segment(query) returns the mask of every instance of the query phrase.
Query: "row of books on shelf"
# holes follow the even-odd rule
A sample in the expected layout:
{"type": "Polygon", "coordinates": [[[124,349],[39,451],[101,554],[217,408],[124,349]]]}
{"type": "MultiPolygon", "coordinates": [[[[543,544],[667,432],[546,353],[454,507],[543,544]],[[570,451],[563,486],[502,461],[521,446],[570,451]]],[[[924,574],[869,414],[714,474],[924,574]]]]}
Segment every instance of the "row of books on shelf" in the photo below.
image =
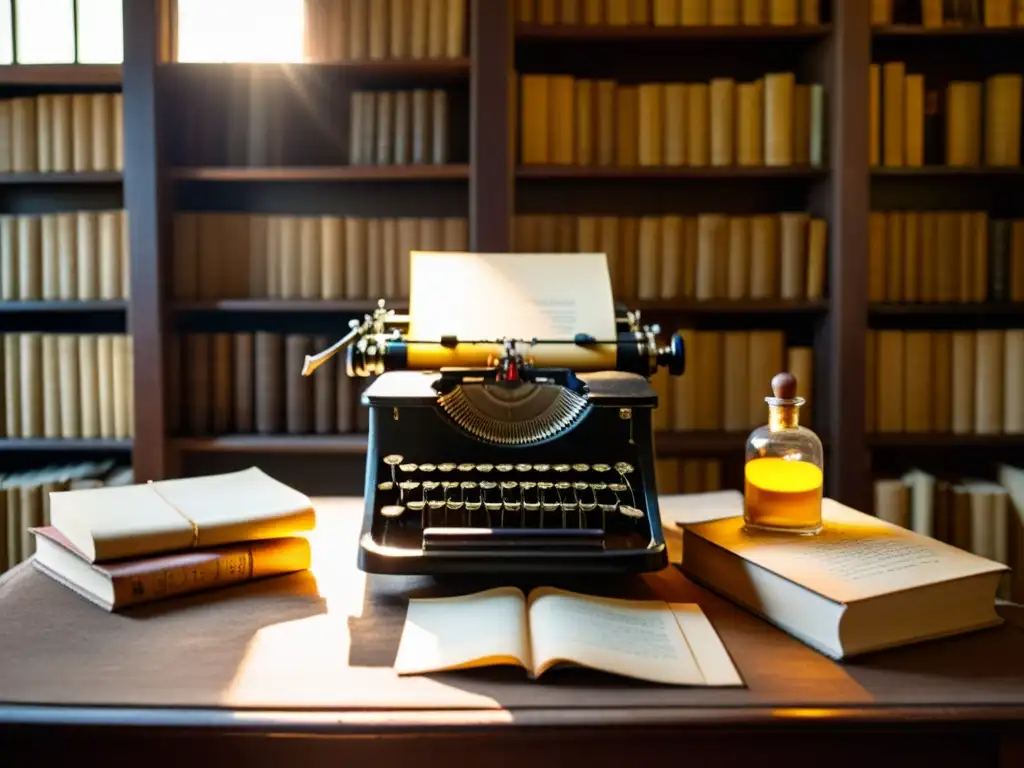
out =
{"type": "Polygon", "coordinates": [[[467,56],[467,0],[305,0],[305,60],[309,62],[329,62],[393,60],[455,59],[467,56]]]}
{"type": "Polygon", "coordinates": [[[78,93],[74,94],[45,94],[0,100],[0,172],[63,172],[122,171],[124,167],[123,99],[121,93],[78,93]]]}
{"type": "Polygon", "coordinates": [[[870,19],[872,26],[883,26],[893,24],[919,24],[931,30],[946,27],[981,26],[994,28],[1024,26],[1024,6],[1016,0],[871,0],[870,19]]]}
{"type": "Polygon", "coordinates": [[[868,332],[865,370],[866,420],[868,432],[891,433],[943,433],[991,435],[1024,433],[1024,329],[1004,330],[931,331],[921,330],[876,330],[868,332]]]}
{"type": "Polygon", "coordinates": [[[518,23],[547,25],[640,26],[670,27],[679,26],[775,26],[816,25],[820,23],[819,0],[516,0],[516,19],[518,23]]]}
{"type": "MultiPolygon", "coordinates": [[[[1000,563],[1018,567],[1024,560],[1024,468],[1003,464],[997,466],[994,480],[937,475],[921,469],[915,469],[899,477],[878,479],[874,484],[874,509],[877,517],[1000,563]]],[[[1000,597],[1017,601],[1024,599],[1024,593],[1014,594],[1010,585],[1023,583],[1018,576],[1014,579],[1006,576],[1001,584],[1000,597]]]]}
{"type": "Polygon", "coordinates": [[[871,303],[922,303],[1015,302],[1024,301],[1024,220],[991,219],[985,211],[892,211],[871,213],[869,218],[868,297],[871,303]]]}
{"type": "Polygon", "coordinates": [[[0,573],[31,557],[35,552],[35,539],[28,529],[50,524],[50,493],[105,487],[125,486],[133,483],[132,467],[115,465],[111,460],[99,462],[87,462],[65,465],[50,465],[25,471],[0,475],[0,573]]]}
{"type": "Polygon", "coordinates": [[[518,111],[521,163],[590,166],[822,166],[825,161],[825,93],[820,84],[798,84],[793,72],[776,72],[747,83],[720,76],[707,82],[654,82],[628,85],[609,79],[581,79],[562,74],[521,74],[518,111]]]}
{"type": "Polygon", "coordinates": [[[722,461],[714,459],[699,459],[657,458],[655,462],[655,474],[656,486],[658,494],[701,493],[717,491],[722,489],[722,461]]]}
{"type": "Polygon", "coordinates": [[[414,165],[427,164],[442,165],[449,162],[450,152],[449,108],[447,93],[443,90],[430,90],[419,89],[410,91],[353,92],[350,97],[349,164],[354,165],[414,165]]]}
{"type": "Polygon", "coordinates": [[[330,299],[400,298],[409,296],[409,253],[414,250],[443,251],[466,251],[468,247],[468,224],[466,218],[405,218],[391,219],[327,216],[287,216],[226,213],[178,213],[174,221],[173,297],[180,300],[209,300],[227,298],[330,299]]]}
{"type": "Polygon", "coordinates": [[[616,298],[645,300],[685,298],[699,301],[721,299],[756,299],[819,300],[825,294],[827,239],[827,221],[802,212],[731,217],[720,213],[634,217],[527,214],[516,216],[513,231],[513,249],[518,252],[549,253],[597,252],[607,254],[616,298]]]}
{"type": "Polygon", "coordinates": [[[316,376],[302,377],[301,372],[305,356],[325,348],[337,339],[299,334],[255,333],[186,334],[170,337],[168,365],[170,400],[168,416],[168,433],[198,436],[214,434],[332,434],[365,433],[368,429],[368,409],[359,405],[359,395],[370,380],[350,378],[344,371],[344,359],[331,360],[319,368],[316,376]]]}
{"type": "Polygon", "coordinates": [[[3,436],[7,438],[35,438],[64,439],[91,438],[128,439],[134,433],[133,340],[126,334],[60,334],[33,332],[3,334],[3,436]]]}
{"type": "Polygon", "coordinates": [[[122,210],[84,211],[37,215],[0,215],[0,300],[105,300],[128,299],[130,295],[130,262],[126,212],[122,210]]]}
{"type": "Polygon", "coordinates": [[[870,65],[869,88],[869,118],[870,128],[869,161],[872,166],[897,167],[919,167],[925,165],[1011,167],[1020,165],[1021,140],[1022,78],[1020,74],[1004,73],[991,75],[982,82],[953,80],[940,87],[928,88],[924,74],[907,73],[904,61],[870,65]]]}
{"type": "Polygon", "coordinates": [[[748,430],[767,422],[767,407],[763,398],[771,395],[769,383],[777,371],[788,370],[797,378],[800,395],[807,401],[800,413],[801,422],[808,426],[812,424],[814,403],[814,349],[804,346],[787,346],[784,334],[777,330],[712,331],[681,329],[688,360],[688,372],[681,376],[670,376],[663,367],[650,381],[659,398],[653,415],[654,430],[680,432],[699,430],[748,430]]]}

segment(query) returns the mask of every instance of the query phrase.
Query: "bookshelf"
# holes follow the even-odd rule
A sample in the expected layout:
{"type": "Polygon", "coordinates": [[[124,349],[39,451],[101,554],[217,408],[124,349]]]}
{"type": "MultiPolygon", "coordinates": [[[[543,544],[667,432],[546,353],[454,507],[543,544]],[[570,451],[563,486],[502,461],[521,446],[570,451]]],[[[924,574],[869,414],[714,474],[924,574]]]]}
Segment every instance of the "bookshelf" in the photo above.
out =
{"type": "MultiPolygon", "coordinates": [[[[169,0],[124,3],[124,65],[15,65],[0,68],[0,93],[124,92],[124,171],[0,173],[0,196],[16,214],[106,208],[127,200],[130,299],[5,301],[0,312],[4,332],[128,329],[132,337],[135,402],[133,439],[69,439],[66,450],[130,453],[138,479],[258,464],[311,492],[359,491],[365,443],[356,409],[334,403],[318,422],[314,392],[290,424],[286,404],[292,351],[338,336],[382,294],[399,311],[407,302],[389,256],[402,221],[433,221],[424,242],[437,244],[438,221],[464,220],[464,246],[477,251],[515,251],[523,218],[553,216],[573,227],[565,246],[577,245],[585,217],[615,218],[640,231],[644,217],[693,219],[712,212],[740,218],[800,211],[827,223],[823,294],[784,299],[777,290],[729,299],[715,289],[700,299],[684,290],[642,297],[636,286],[619,299],[668,332],[683,328],[721,338],[722,350],[692,364],[693,377],[715,377],[707,372],[736,336],[758,331],[777,331],[784,366],[788,348],[808,349],[813,382],[812,425],[827,443],[827,492],[857,507],[872,507],[872,479],[907,462],[926,461],[963,446],[980,460],[1021,462],[1023,439],[1017,434],[882,432],[869,428],[868,341],[877,330],[945,331],[1020,328],[1024,323],[1022,303],[1006,300],[890,301],[872,296],[868,270],[872,211],[978,210],[994,218],[1024,218],[1017,187],[1022,165],[951,167],[932,157],[918,166],[873,164],[869,146],[872,61],[905,60],[908,71],[942,79],[957,75],[954,63],[941,63],[950,44],[987,53],[989,65],[973,63],[964,76],[981,83],[993,71],[1024,71],[1018,52],[1024,27],[923,27],[920,18],[872,18],[874,3],[796,2],[797,23],[655,23],[654,17],[622,24],[558,23],[563,8],[583,11],[589,4],[467,0],[463,46],[432,57],[373,58],[346,36],[339,50],[321,35],[313,62],[298,64],[176,62],[175,4],[169,0]],[[631,86],[649,83],[708,83],[720,77],[747,84],[774,72],[794,72],[796,83],[822,85],[821,148],[815,163],[794,158],[783,164],[737,164],[736,158],[690,164],[522,162],[520,75],[559,75],[631,86]],[[391,265],[359,276],[360,290],[291,275],[291,288],[218,281],[214,289],[176,284],[184,260],[202,263],[203,243],[181,256],[180,215],[223,217],[252,243],[252,225],[301,229],[313,219],[359,219],[367,229],[365,247],[391,265]],[[403,162],[394,145],[384,150],[390,162],[351,163],[351,93],[445,92],[448,140],[442,155],[403,162]],[[255,390],[248,414],[235,410],[235,369],[210,365],[204,374],[208,411],[187,416],[189,366],[182,350],[194,344],[249,361],[244,350],[262,345],[278,366],[279,414],[258,431],[255,390]],[[275,115],[264,136],[253,133],[249,110],[252,98],[275,115]]],[[[749,415],[714,428],[669,419],[656,437],[660,458],[679,459],[676,488],[688,477],[735,485],[749,415]]],[[[49,441],[11,439],[0,450],[11,455],[21,446],[50,454],[49,441]]],[[[244,250],[248,271],[259,245],[244,250]]]]}

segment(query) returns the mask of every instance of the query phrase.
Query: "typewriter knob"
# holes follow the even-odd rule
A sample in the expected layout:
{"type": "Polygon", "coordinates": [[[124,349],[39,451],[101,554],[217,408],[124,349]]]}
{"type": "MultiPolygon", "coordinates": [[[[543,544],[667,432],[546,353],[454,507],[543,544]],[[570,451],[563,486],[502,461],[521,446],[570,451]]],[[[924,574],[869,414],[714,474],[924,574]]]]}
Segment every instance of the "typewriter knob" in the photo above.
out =
{"type": "Polygon", "coordinates": [[[685,349],[682,337],[678,333],[672,335],[669,346],[660,348],[657,355],[658,365],[667,367],[669,374],[674,376],[681,375],[685,372],[685,349]]]}

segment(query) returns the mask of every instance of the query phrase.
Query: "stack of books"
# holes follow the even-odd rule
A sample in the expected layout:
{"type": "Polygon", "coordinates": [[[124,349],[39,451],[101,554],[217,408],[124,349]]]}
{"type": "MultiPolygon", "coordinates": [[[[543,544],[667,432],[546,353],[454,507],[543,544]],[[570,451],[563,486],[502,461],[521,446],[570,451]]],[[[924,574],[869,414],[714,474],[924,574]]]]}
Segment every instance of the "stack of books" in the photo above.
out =
{"type": "Polygon", "coordinates": [[[239,472],[114,487],[50,493],[50,525],[31,529],[36,541],[35,568],[109,611],[174,596],[309,568],[311,559],[309,540],[302,535],[315,527],[315,513],[309,498],[253,467],[239,472]]]}

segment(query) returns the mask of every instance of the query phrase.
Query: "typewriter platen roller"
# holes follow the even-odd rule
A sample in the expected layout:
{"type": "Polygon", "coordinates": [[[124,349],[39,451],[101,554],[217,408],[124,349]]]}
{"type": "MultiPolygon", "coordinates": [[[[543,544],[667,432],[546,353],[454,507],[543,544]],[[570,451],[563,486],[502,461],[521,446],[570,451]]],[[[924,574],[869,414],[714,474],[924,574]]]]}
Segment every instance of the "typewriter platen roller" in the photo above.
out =
{"type": "Polygon", "coordinates": [[[370,410],[363,527],[360,538],[359,567],[366,572],[402,574],[647,572],[668,564],[655,487],[652,412],[658,400],[647,379],[663,366],[676,376],[684,373],[685,351],[677,335],[664,348],[657,344],[658,327],[641,325],[638,313],[618,312],[615,338],[526,339],[506,338],[416,340],[408,336],[409,319],[387,309],[382,300],[376,312],[351,325],[350,333],[331,348],[306,360],[305,376],[336,353],[345,349],[349,376],[378,376],[363,393],[370,410]],[[573,366],[557,365],[559,359],[572,360],[573,366]]]}

